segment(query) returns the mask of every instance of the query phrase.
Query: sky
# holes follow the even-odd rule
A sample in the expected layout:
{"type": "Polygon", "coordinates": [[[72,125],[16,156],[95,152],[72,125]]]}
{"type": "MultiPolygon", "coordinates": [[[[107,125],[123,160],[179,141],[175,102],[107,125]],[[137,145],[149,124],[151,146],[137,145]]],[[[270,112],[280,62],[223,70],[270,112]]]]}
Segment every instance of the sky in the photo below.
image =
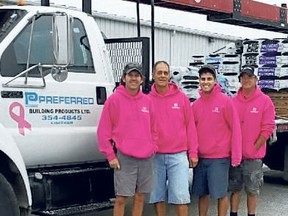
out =
{"type": "MultiPolygon", "coordinates": [[[[253,29],[243,27],[235,26],[213,22],[206,21],[206,16],[198,14],[163,8],[157,7],[155,9],[155,22],[166,23],[170,25],[180,26],[186,28],[194,29],[233,36],[252,39],[257,38],[271,38],[288,37],[285,34],[253,29]]],[[[122,0],[92,0],[92,10],[96,11],[101,12],[123,16],[136,18],[136,3],[122,0]]],[[[50,0],[50,3],[73,6],[77,7],[81,7],[81,0],[50,0]]],[[[146,5],[140,4],[140,18],[144,20],[151,20],[151,13],[150,6],[146,5]]],[[[279,6],[283,3],[288,4],[288,0],[256,0],[268,4],[273,4],[279,6]]]]}

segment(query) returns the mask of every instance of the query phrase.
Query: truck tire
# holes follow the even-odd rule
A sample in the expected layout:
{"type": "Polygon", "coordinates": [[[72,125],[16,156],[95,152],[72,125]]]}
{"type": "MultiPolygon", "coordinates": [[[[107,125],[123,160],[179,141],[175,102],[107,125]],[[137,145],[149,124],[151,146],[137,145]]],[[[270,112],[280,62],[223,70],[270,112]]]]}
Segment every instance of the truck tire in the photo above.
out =
{"type": "Polygon", "coordinates": [[[1,173],[0,174],[0,215],[10,216],[19,216],[20,214],[20,212],[16,196],[11,185],[1,173]]]}

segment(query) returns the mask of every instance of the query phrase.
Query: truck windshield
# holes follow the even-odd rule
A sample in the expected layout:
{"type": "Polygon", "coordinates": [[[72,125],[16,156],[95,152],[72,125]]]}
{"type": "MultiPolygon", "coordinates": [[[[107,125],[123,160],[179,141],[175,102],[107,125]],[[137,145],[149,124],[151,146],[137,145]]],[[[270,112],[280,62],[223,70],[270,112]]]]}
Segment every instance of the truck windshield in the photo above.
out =
{"type": "Polygon", "coordinates": [[[26,13],[25,11],[21,10],[3,9],[5,10],[0,10],[0,43],[5,37],[16,25],[23,17],[26,13]]]}

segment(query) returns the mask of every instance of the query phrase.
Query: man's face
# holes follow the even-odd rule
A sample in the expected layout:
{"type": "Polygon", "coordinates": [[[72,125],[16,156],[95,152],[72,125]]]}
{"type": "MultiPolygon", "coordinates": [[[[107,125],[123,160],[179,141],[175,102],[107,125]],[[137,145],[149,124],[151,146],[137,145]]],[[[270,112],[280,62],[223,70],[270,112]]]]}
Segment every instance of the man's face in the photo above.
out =
{"type": "Polygon", "coordinates": [[[154,71],[153,72],[152,77],[156,86],[160,87],[164,87],[168,86],[168,84],[170,77],[168,66],[164,63],[159,63],[156,67],[154,71]]]}
{"type": "Polygon", "coordinates": [[[257,81],[257,80],[256,76],[250,76],[245,73],[241,75],[240,78],[240,82],[242,86],[243,89],[247,90],[254,89],[256,85],[257,81]]]}
{"type": "Polygon", "coordinates": [[[125,75],[125,78],[124,76],[123,80],[125,83],[125,88],[129,91],[134,91],[138,90],[143,81],[143,78],[140,73],[136,71],[133,71],[125,75]]]}
{"type": "Polygon", "coordinates": [[[212,74],[208,72],[203,72],[205,73],[202,73],[199,79],[199,84],[201,88],[204,93],[210,93],[212,90],[216,82],[216,81],[213,75],[212,74]]]}

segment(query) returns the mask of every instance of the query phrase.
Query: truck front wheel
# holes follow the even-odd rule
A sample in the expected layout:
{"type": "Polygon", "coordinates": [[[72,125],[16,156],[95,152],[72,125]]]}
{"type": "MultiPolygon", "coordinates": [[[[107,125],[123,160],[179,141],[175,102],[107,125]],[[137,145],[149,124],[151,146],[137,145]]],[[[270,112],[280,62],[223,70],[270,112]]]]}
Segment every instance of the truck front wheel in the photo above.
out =
{"type": "Polygon", "coordinates": [[[11,185],[1,173],[0,174],[0,215],[10,216],[19,216],[20,214],[20,212],[16,196],[11,185]]]}

